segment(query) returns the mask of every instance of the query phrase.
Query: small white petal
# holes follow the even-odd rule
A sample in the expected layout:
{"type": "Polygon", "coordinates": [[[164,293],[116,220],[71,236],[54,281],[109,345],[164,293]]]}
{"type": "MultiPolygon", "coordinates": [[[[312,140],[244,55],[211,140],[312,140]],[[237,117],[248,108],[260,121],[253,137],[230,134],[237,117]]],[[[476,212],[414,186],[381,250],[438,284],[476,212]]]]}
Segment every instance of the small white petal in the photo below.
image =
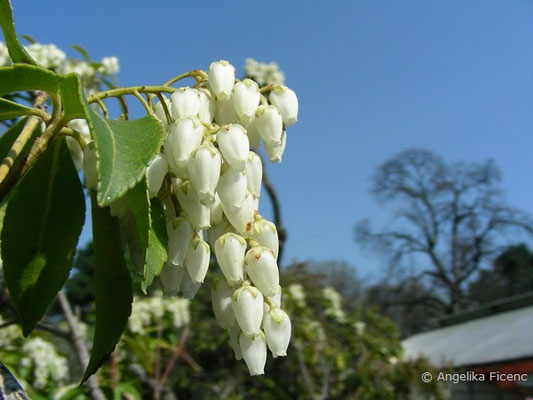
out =
{"type": "Polygon", "coordinates": [[[222,278],[217,281],[213,286],[211,292],[211,301],[216,320],[221,327],[225,329],[229,328],[235,325],[235,317],[231,303],[234,290],[227,284],[226,280],[222,278]]]}
{"type": "Polygon", "coordinates": [[[250,147],[248,138],[245,130],[240,124],[230,124],[229,125],[225,125],[217,132],[217,141],[221,153],[225,161],[233,168],[240,171],[244,170],[250,147]]]}
{"type": "Polygon", "coordinates": [[[279,249],[279,240],[277,230],[275,224],[261,217],[254,220],[253,230],[250,235],[250,237],[257,241],[260,246],[263,246],[273,251],[273,252],[277,260],[279,249]]]}
{"type": "Polygon", "coordinates": [[[216,104],[215,100],[209,90],[202,88],[198,90],[200,101],[200,105],[198,114],[200,121],[208,123],[212,122],[215,114],[216,104]]]}
{"type": "Polygon", "coordinates": [[[239,342],[244,360],[249,370],[250,376],[260,375],[264,374],[264,368],[266,363],[267,353],[267,348],[263,331],[259,335],[252,338],[247,337],[244,333],[239,336],[239,342]]]}
{"type": "Polygon", "coordinates": [[[232,296],[232,305],[236,320],[245,335],[250,337],[260,335],[261,332],[260,328],[263,316],[263,294],[256,288],[249,285],[244,285],[237,289],[232,296]]]}
{"type": "MultiPolygon", "coordinates": [[[[155,114],[158,119],[160,120],[163,125],[165,129],[168,129],[169,124],[168,119],[166,114],[162,103],[161,102],[157,102],[154,107],[155,114]]],[[[163,95],[164,100],[167,107],[168,112],[172,122],[171,104],[169,99],[165,96],[163,95]]]]}
{"type": "Polygon", "coordinates": [[[247,192],[244,200],[242,203],[241,207],[237,208],[232,207],[228,208],[223,202],[222,206],[225,215],[228,220],[235,229],[242,235],[247,236],[252,232],[256,207],[256,200],[250,192],[247,192]]]}
{"type": "Polygon", "coordinates": [[[188,166],[188,171],[191,183],[197,194],[202,204],[207,205],[213,204],[215,200],[215,190],[219,180],[222,160],[220,153],[212,144],[204,144],[195,151],[189,161],[188,166]]]}
{"type": "Polygon", "coordinates": [[[259,104],[260,96],[259,89],[257,83],[250,79],[245,79],[236,83],[233,89],[233,97],[232,95],[235,110],[242,124],[247,124],[252,119],[259,104]]]}
{"type": "Polygon", "coordinates": [[[152,160],[148,166],[146,172],[147,184],[149,192],[151,198],[155,197],[159,191],[162,185],[163,181],[165,177],[168,172],[168,164],[165,155],[159,152],[152,160]]]}
{"type": "Polygon", "coordinates": [[[211,64],[208,70],[208,83],[210,88],[216,96],[218,100],[226,100],[229,96],[234,86],[235,74],[235,69],[228,61],[221,60],[211,63],[211,64]]]}
{"type": "Polygon", "coordinates": [[[216,224],[212,224],[212,225],[208,230],[208,237],[211,248],[215,249],[215,244],[218,238],[224,234],[228,232],[233,232],[231,226],[225,217],[222,217],[220,222],[216,224]]]}
{"type": "Polygon", "coordinates": [[[195,229],[195,230],[206,229],[210,227],[210,208],[202,204],[199,199],[190,182],[186,181],[181,184],[176,192],[176,196],[187,218],[191,223],[195,229]]]}
{"type": "Polygon", "coordinates": [[[277,107],[280,111],[282,116],[283,122],[287,127],[292,125],[297,122],[298,110],[298,100],[296,95],[294,91],[282,85],[278,85],[271,92],[269,98],[270,102],[277,107]]]}
{"type": "Polygon", "coordinates": [[[215,245],[215,255],[218,263],[229,285],[232,286],[239,284],[244,280],[244,260],[247,244],[244,238],[234,233],[225,233],[216,240],[215,245]]]}
{"type": "Polygon", "coordinates": [[[247,180],[244,171],[239,171],[234,169],[227,165],[223,166],[217,187],[217,191],[224,208],[233,211],[237,210],[241,207],[246,196],[247,188],[247,180]]]}
{"type": "Polygon", "coordinates": [[[286,133],[287,132],[283,131],[280,144],[270,144],[265,142],[265,149],[269,158],[270,161],[273,162],[278,163],[282,161],[282,156],[284,152],[286,145],[286,133]]]}
{"type": "Polygon", "coordinates": [[[193,235],[193,229],[191,223],[186,219],[182,217],[179,217],[171,220],[167,223],[167,231],[169,240],[168,253],[168,260],[174,265],[179,266],[183,266],[188,247],[193,235]]]}
{"type": "Polygon", "coordinates": [[[248,274],[254,285],[266,296],[274,296],[280,291],[279,280],[279,271],[276,260],[272,251],[265,247],[257,246],[259,247],[252,247],[247,253],[245,259],[245,267],[248,274]]]}
{"type": "Polygon", "coordinates": [[[204,127],[196,117],[190,117],[179,120],[170,126],[169,133],[165,145],[165,150],[169,164],[172,170],[177,176],[187,178],[183,174],[187,172],[187,164],[193,152],[200,147],[203,137],[204,127]]]}
{"type": "Polygon", "coordinates": [[[172,264],[167,262],[165,263],[159,276],[163,289],[165,296],[175,296],[179,292],[185,269],[183,266],[176,266],[172,264]]]}
{"type": "Polygon", "coordinates": [[[210,258],[210,249],[207,243],[198,237],[193,237],[188,248],[185,259],[185,266],[193,281],[203,283],[205,277],[208,270],[210,258]]]}
{"type": "Polygon", "coordinates": [[[291,322],[286,312],[277,307],[271,309],[264,318],[263,325],[267,344],[272,353],[273,357],[275,358],[279,356],[286,356],[286,352],[291,338],[291,322]]]}
{"type": "Polygon", "coordinates": [[[262,181],[263,169],[261,159],[257,153],[250,151],[246,162],[246,169],[247,187],[250,192],[256,197],[260,197],[261,191],[261,185],[262,181]]]}
{"type": "Polygon", "coordinates": [[[183,293],[183,296],[188,299],[193,299],[198,291],[202,284],[203,283],[193,281],[189,273],[185,270],[181,284],[181,289],[183,293]]]}
{"type": "Polygon", "coordinates": [[[200,96],[197,90],[189,87],[180,88],[171,95],[171,103],[172,115],[174,119],[179,120],[179,119],[198,115],[200,108],[200,96]]]}
{"type": "Polygon", "coordinates": [[[283,130],[282,116],[277,107],[272,105],[266,106],[262,105],[257,109],[254,122],[255,126],[261,137],[264,140],[265,144],[278,145],[280,144],[283,130]]]}

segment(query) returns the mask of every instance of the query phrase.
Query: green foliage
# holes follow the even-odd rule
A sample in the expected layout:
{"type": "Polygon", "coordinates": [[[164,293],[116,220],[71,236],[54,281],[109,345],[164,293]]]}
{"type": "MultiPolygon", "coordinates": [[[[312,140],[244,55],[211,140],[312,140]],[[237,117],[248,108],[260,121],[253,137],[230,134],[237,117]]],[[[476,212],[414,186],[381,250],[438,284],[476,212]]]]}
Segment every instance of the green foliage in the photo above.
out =
{"type": "Polygon", "coordinates": [[[5,280],[18,313],[25,336],[29,335],[63,285],[69,274],[73,256],[84,221],[85,207],[83,192],[68,149],[63,138],[58,138],[53,143],[49,151],[43,155],[23,177],[13,192],[7,207],[2,232],[2,257],[4,264],[5,280]]]}
{"type": "Polygon", "coordinates": [[[30,114],[30,108],[15,102],[8,100],[9,99],[0,98],[0,120],[12,119],[30,114]]]}
{"type": "Polygon", "coordinates": [[[111,216],[108,208],[101,208],[97,203],[95,194],[91,192],[91,200],[93,224],[93,233],[95,260],[95,274],[96,320],[95,333],[91,357],[83,378],[83,382],[98,369],[112,351],[124,331],[130,314],[133,295],[130,274],[124,259],[122,247],[120,241],[120,233],[117,219],[111,216]]]}
{"type": "Polygon", "coordinates": [[[41,67],[24,64],[16,64],[11,67],[0,67],[0,82],[3,82],[0,86],[0,96],[15,92],[41,90],[50,93],[56,93],[59,91],[63,78],[59,75],[51,71],[41,67]]]}
{"type": "Polygon", "coordinates": [[[149,240],[146,257],[146,261],[143,273],[142,290],[146,293],[147,288],[151,285],[155,277],[159,275],[168,256],[166,246],[168,242],[167,232],[165,222],[165,216],[163,208],[159,200],[157,199],[152,199],[150,203],[151,207],[151,225],[149,233],[149,240]]]}
{"type": "Polygon", "coordinates": [[[25,50],[18,40],[15,31],[11,5],[9,0],[0,0],[0,26],[3,32],[7,47],[10,55],[14,62],[19,63],[23,63],[36,64],[36,63],[25,50]]]}

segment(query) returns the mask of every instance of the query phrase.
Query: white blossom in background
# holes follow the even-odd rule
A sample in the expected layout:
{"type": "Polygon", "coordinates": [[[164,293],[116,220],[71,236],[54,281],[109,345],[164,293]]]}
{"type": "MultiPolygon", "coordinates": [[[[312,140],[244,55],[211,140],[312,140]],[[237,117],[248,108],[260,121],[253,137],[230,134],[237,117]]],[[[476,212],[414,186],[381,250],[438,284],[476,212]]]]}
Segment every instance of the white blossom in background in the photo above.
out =
{"type": "Polygon", "coordinates": [[[33,380],[32,385],[39,389],[44,388],[47,384],[51,383],[55,385],[62,385],[68,378],[69,372],[67,359],[59,354],[53,345],[39,337],[35,337],[27,340],[21,348],[22,352],[25,356],[20,360],[21,367],[32,368],[33,372],[33,380]]]}
{"type": "Polygon", "coordinates": [[[296,284],[292,284],[288,286],[287,292],[290,298],[295,302],[297,306],[301,307],[305,307],[306,303],[306,299],[303,287],[301,284],[294,283],[296,284]]]}
{"type": "Polygon", "coordinates": [[[11,61],[7,47],[4,42],[1,42],[0,40],[0,66],[4,66],[11,65],[11,61]]]}
{"type": "Polygon", "coordinates": [[[280,70],[276,62],[267,63],[263,63],[259,62],[252,58],[247,58],[245,61],[245,70],[246,76],[256,81],[258,85],[262,86],[270,84],[283,84],[285,78],[284,73],[280,70]]]}
{"type": "Polygon", "coordinates": [[[342,309],[342,300],[341,296],[333,287],[327,287],[322,290],[322,295],[328,306],[325,310],[325,314],[333,318],[339,322],[343,323],[346,319],[345,313],[342,309]]]}

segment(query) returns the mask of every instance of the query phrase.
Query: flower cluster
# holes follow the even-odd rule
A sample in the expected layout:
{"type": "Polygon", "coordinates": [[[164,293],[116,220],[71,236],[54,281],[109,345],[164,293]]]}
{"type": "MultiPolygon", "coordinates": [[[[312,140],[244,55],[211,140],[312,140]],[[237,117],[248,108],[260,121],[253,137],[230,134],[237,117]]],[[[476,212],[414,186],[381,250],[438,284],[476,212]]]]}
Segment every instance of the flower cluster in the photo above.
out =
{"type": "Polygon", "coordinates": [[[22,351],[26,356],[20,360],[21,368],[32,368],[34,377],[33,386],[40,389],[45,387],[50,382],[54,382],[54,384],[62,384],[67,380],[69,371],[67,359],[59,354],[51,343],[44,340],[39,337],[35,337],[26,341],[22,347],[22,351]]]}
{"type": "Polygon", "coordinates": [[[190,319],[189,300],[177,297],[169,298],[163,298],[161,292],[156,292],[150,297],[145,298],[135,297],[132,307],[132,312],[128,321],[129,329],[132,333],[143,335],[147,333],[147,328],[155,326],[158,320],[169,317],[173,328],[178,329],[189,323],[190,319]]]}
{"type": "Polygon", "coordinates": [[[246,76],[256,81],[260,85],[264,85],[273,84],[282,85],[284,82],[284,76],[283,72],[279,70],[278,64],[274,62],[268,63],[263,63],[259,62],[252,58],[247,58],[245,61],[245,65],[244,67],[246,76]]]}
{"type": "MultiPolygon", "coordinates": [[[[33,43],[25,47],[26,50],[35,61],[45,68],[50,69],[58,73],[63,74],[74,72],[79,74],[87,95],[92,94],[99,90],[103,81],[106,76],[111,76],[118,73],[119,69],[119,62],[117,57],[105,57],[99,62],[94,62],[72,58],[68,58],[65,52],[53,44],[47,44],[33,43]]],[[[11,64],[11,60],[6,45],[0,41],[0,66],[7,66],[11,64]]]]}
{"type": "Polygon", "coordinates": [[[346,316],[342,308],[342,299],[340,294],[332,287],[327,287],[322,290],[322,296],[327,304],[327,306],[325,310],[325,314],[333,318],[341,323],[346,321],[346,316]]]}

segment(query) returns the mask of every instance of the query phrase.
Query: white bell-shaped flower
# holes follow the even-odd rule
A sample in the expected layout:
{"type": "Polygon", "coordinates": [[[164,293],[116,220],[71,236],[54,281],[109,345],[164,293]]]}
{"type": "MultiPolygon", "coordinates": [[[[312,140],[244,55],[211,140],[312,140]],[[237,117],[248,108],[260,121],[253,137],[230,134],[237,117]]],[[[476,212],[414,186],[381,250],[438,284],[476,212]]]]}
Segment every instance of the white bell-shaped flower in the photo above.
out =
{"type": "Polygon", "coordinates": [[[188,171],[191,184],[196,192],[201,203],[205,205],[211,205],[215,200],[215,190],[219,180],[222,158],[219,151],[209,142],[204,142],[192,155],[188,163],[188,171]]]}
{"type": "Polygon", "coordinates": [[[235,110],[242,124],[248,124],[255,114],[255,112],[259,104],[260,97],[259,88],[256,82],[250,79],[245,79],[236,83],[233,89],[233,94],[232,96],[235,110]]]}
{"type": "Polygon", "coordinates": [[[208,235],[209,243],[212,249],[215,249],[215,244],[219,237],[228,232],[233,232],[232,228],[230,224],[225,217],[222,217],[220,222],[213,224],[207,231],[208,235]]]}
{"type": "Polygon", "coordinates": [[[232,296],[232,305],[236,320],[245,335],[251,337],[260,335],[261,331],[260,328],[263,316],[263,295],[257,288],[248,284],[244,284],[234,292],[232,296]]]}
{"type": "Polygon", "coordinates": [[[181,216],[167,222],[167,230],[169,242],[168,249],[168,259],[173,265],[180,266],[184,266],[184,262],[188,247],[193,235],[193,228],[191,224],[188,220],[181,216]]]}
{"type": "Polygon", "coordinates": [[[275,224],[261,217],[257,217],[254,221],[254,225],[250,237],[254,239],[260,246],[263,246],[273,251],[275,258],[277,259],[279,251],[279,240],[277,230],[275,224]]]}
{"type": "Polygon", "coordinates": [[[179,291],[181,287],[181,283],[186,269],[182,266],[177,266],[168,262],[164,264],[159,277],[165,296],[175,296],[179,291]]]}
{"type": "Polygon", "coordinates": [[[249,141],[244,128],[238,124],[230,124],[222,127],[217,134],[217,143],[224,160],[233,168],[237,170],[244,170],[249,151],[249,141]]]}
{"type": "Polygon", "coordinates": [[[223,165],[219,181],[217,187],[217,192],[224,207],[226,209],[234,211],[241,207],[246,195],[247,187],[247,180],[244,171],[235,170],[228,165],[223,165]]]}
{"type": "Polygon", "coordinates": [[[281,113],[274,105],[267,105],[269,106],[262,105],[257,108],[254,122],[256,128],[265,144],[275,144],[277,145],[281,143],[281,138],[283,130],[283,125],[281,113]]]}
{"type": "Polygon", "coordinates": [[[222,202],[222,206],[225,215],[228,220],[231,224],[238,232],[244,236],[249,236],[253,229],[254,217],[256,209],[256,202],[253,196],[250,192],[247,192],[240,208],[229,208],[222,202]]]}
{"type": "Polygon", "coordinates": [[[168,163],[164,154],[158,153],[152,160],[148,166],[146,172],[147,184],[149,192],[150,198],[155,197],[159,191],[162,185],[163,181],[165,177],[168,172],[168,163]]]}
{"type": "Polygon", "coordinates": [[[197,236],[196,236],[190,241],[185,260],[185,266],[193,281],[203,283],[204,280],[209,267],[210,255],[210,248],[208,244],[197,236]]]}
{"type": "Polygon", "coordinates": [[[230,287],[224,278],[217,280],[212,287],[211,294],[211,301],[216,320],[221,327],[225,329],[229,328],[235,325],[235,317],[231,303],[232,303],[232,297],[234,289],[230,287]]]}
{"type": "Polygon", "coordinates": [[[282,156],[284,152],[286,145],[286,133],[287,132],[283,131],[281,139],[281,143],[279,145],[273,144],[265,143],[265,149],[267,153],[268,159],[272,162],[278,163],[282,161],[282,156]]]}
{"type": "Polygon", "coordinates": [[[244,334],[240,334],[239,339],[242,355],[249,370],[250,376],[260,375],[264,374],[264,368],[266,363],[267,353],[267,348],[265,340],[265,336],[263,332],[260,332],[260,334],[252,338],[250,338],[244,334]]]}
{"type": "Polygon", "coordinates": [[[95,143],[96,142],[92,141],[85,146],[83,153],[83,166],[86,182],[86,187],[93,190],[96,190],[98,185],[97,158],[97,156],[95,147],[95,143]]]}
{"type": "Polygon", "coordinates": [[[273,303],[273,304],[278,307],[282,307],[281,306],[282,289],[280,288],[279,292],[276,295],[268,297],[265,298],[264,306],[263,325],[266,316],[268,312],[271,308],[269,304],[267,303],[269,302],[273,303]]]}
{"type": "Polygon", "coordinates": [[[278,108],[282,116],[282,120],[286,127],[293,125],[297,122],[298,112],[298,100],[296,95],[294,91],[282,85],[277,85],[271,92],[269,98],[270,102],[278,108]]]}
{"type": "Polygon", "coordinates": [[[234,233],[228,232],[218,238],[215,243],[215,255],[218,263],[229,285],[234,286],[244,281],[244,260],[247,244],[244,238],[234,233]]]}
{"type": "Polygon", "coordinates": [[[210,208],[202,204],[196,193],[192,187],[190,181],[184,181],[179,187],[176,192],[176,196],[187,218],[191,223],[195,229],[195,230],[206,229],[210,227],[210,208]]]}
{"type": "Polygon", "coordinates": [[[251,150],[252,149],[259,149],[261,137],[257,129],[255,121],[255,116],[253,116],[251,120],[245,127],[249,141],[251,150]]]}
{"type": "Polygon", "coordinates": [[[232,347],[234,351],[235,359],[236,361],[242,360],[242,352],[239,343],[239,336],[243,333],[238,325],[239,324],[234,324],[230,329],[230,340],[232,347]]]}
{"type": "Polygon", "coordinates": [[[217,100],[215,108],[215,115],[214,119],[216,123],[220,126],[233,123],[239,123],[240,121],[238,116],[235,110],[232,97],[225,100],[217,100]]]}
{"type": "Polygon", "coordinates": [[[224,100],[228,99],[232,91],[234,84],[236,70],[228,61],[220,60],[210,64],[208,71],[208,83],[211,90],[216,96],[217,100],[224,100]]]}
{"type": "Polygon", "coordinates": [[[170,126],[168,136],[165,145],[165,150],[170,167],[177,176],[182,177],[184,172],[181,169],[187,170],[187,164],[193,152],[200,147],[203,138],[204,128],[200,121],[195,117],[189,117],[179,120],[170,126]]]}
{"type": "Polygon", "coordinates": [[[276,260],[272,251],[265,247],[257,246],[251,248],[247,253],[245,259],[245,267],[249,277],[253,283],[264,295],[269,297],[277,294],[280,290],[279,281],[279,271],[276,260]]]}
{"type": "Polygon", "coordinates": [[[198,291],[202,284],[202,283],[194,281],[193,280],[187,270],[185,270],[181,284],[181,290],[183,294],[183,298],[184,297],[188,299],[193,299],[198,291]]]}
{"type": "Polygon", "coordinates": [[[170,117],[170,121],[172,122],[172,117],[171,104],[169,99],[164,95],[162,95],[169,114],[167,118],[163,105],[160,101],[156,103],[155,102],[154,111],[156,116],[161,122],[166,130],[170,126],[168,118],[169,117],[170,117]]]}
{"type": "Polygon", "coordinates": [[[172,115],[175,120],[198,115],[200,108],[200,96],[197,90],[193,88],[187,87],[180,88],[171,95],[171,103],[172,115]]]}
{"type": "Polygon", "coordinates": [[[212,204],[210,206],[210,222],[211,226],[218,224],[222,221],[223,217],[223,213],[222,204],[220,200],[218,193],[215,193],[214,200],[212,204]]]}
{"type": "Polygon", "coordinates": [[[213,96],[209,90],[204,88],[199,88],[198,92],[200,100],[200,105],[198,114],[200,121],[207,123],[211,123],[214,119],[216,106],[216,102],[213,96]]]}
{"type": "Polygon", "coordinates": [[[268,347],[272,353],[273,357],[276,358],[279,356],[286,356],[286,352],[291,338],[291,322],[289,317],[285,311],[277,307],[275,307],[270,309],[263,319],[263,327],[268,347]]]}
{"type": "Polygon", "coordinates": [[[245,167],[247,182],[247,187],[250,192],[256,197],[260,197],[263,172],[263,168],[262,164],[261,159],[257,153],[250,151],[248,157],[246,161],[246,169],[245,167]]]}

